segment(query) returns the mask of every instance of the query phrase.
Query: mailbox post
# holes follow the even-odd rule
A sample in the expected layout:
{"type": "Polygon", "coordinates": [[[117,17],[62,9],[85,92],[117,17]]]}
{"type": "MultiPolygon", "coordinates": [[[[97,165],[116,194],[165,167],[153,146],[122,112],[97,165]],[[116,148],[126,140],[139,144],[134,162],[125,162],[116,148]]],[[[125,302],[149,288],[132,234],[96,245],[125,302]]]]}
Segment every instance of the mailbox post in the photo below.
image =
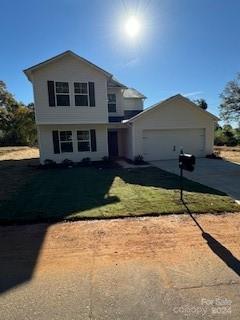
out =
{"type": "Polygon", "coordinates": [[[195,156],[194,156],[190,154],[186,154],[181,150],[179,157],[180,178],[180,198],[182,202],[183,200],[183,170],[190,171],[190,172],[194,171],[194,166],[196,162],[195,156]]]}

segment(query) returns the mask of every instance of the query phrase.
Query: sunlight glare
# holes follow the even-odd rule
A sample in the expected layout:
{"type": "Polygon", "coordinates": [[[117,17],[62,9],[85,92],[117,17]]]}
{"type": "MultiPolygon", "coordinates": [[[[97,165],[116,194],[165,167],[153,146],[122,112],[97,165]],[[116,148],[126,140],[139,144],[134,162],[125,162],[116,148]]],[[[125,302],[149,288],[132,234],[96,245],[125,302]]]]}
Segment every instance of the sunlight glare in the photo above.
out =
{"type": "Polygon", "coordinates": [[[130,16],[127,21],[125,25],[125,31],[128,36],[132,38],[136,37],[139,33],[141,28],[140,23],[136,16],[130,16]]]}

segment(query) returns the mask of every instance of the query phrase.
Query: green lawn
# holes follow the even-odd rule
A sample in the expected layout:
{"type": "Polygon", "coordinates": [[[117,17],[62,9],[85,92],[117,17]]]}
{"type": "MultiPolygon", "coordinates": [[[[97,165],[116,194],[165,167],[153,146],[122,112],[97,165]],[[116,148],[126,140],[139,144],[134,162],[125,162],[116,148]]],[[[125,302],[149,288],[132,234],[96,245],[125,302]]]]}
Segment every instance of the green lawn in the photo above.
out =
{"type": "MultiPolygon", "coordinates": [[[[179,213],[183,213],[187,210],[179,200],[179,177],[153,167],[130,170],[122,169],[75,168],[39,170],[41,169],[33,169],[37,172],[30,176],[23,186],[8,199],[0,202],[0,222],[46,221],[71,220],[85,218],[101,218],[179,213]]],[[[184,180],[185,198],[191,212],[201,213],[235,211],[239,211],[239,206],[229,197],[218,191],[186,179],[184,180]]]]}

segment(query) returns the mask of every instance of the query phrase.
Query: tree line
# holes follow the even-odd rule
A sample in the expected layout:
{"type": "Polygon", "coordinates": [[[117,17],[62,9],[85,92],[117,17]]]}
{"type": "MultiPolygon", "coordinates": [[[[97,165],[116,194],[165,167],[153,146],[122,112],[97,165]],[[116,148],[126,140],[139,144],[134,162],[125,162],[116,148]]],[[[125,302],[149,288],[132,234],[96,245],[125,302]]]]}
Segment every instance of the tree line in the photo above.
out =
{"type": "Polygon", "coordinates": [[[34,104],[32,103],[26,105],[22,102],[18,102],[13,95],[8,91],[5,83],[0,80],[0,146],[26,145],[31,146],[37,144],[37,132],[35,123],[34,104]]]}
{"type": "MultiPolygon", "coordinates": [[[[23,145],[27,145],[31,146],[37,144],[37,132],[35,122],[34,104],[32,103],[26,105],[23,103],[16,100],[12,93],[8,91],[5,83],[0,80],[0,146],[23,145]]],[[[217,126],[215,132],[215,145],[221,145],[234,146],[240,144],[240,73],[238,73],[236,78],[226,84],[225,88],[220,96],[221,98],[221,103],[219,107],[220,113],[220,117],[225,123],[229,123],[231,121],[238,123],[238,128],[234,129],[228,124],[224,125],[223,127],[217,126]]],[[[205,99],[194,100],[194,103],[204,110],[208,109],[208,105],[205,99]]]]}

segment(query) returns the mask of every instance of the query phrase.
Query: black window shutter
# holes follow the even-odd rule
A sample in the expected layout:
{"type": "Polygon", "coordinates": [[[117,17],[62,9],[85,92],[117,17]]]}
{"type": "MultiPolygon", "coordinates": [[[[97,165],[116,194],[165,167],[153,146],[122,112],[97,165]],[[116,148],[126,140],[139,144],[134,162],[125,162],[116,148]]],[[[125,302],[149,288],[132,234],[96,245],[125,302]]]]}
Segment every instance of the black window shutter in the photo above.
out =
{"type": "Polygon", "coordinates": [[[59,154],[60,153],[59,138],[58,131],[56,130],[54,131],[52,131],[53,142],[53,146],[54,152],[55,154],[59,154]]]}
{"type": "Polygon", "coordinates": [[[88,83],[89,95],[90,107],[95,107],[95,89],[94,82],[90,82],[88,83]]]}
{"type": "Polygon", "coordinates": [[[54,83],[54,81],[47,81],[48,85],[48,89],[49,105],[50,107],[54,107],[56,106],[55,99],[54,83]]]}
{"type": "Polygon", "coordinates": [[[97,151],[96,140],[96,133],[95,129],[91,129],[90,131],[91,141],[91,151],[93,152],[97,151]]]}

